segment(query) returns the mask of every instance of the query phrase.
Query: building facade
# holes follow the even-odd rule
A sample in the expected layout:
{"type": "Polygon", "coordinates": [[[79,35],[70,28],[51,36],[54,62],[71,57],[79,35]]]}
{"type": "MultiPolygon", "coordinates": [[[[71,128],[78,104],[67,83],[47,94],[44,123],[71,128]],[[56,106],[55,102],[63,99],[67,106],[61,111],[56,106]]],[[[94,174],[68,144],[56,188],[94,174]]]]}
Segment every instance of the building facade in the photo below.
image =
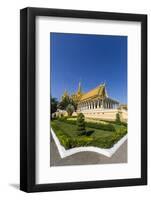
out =
{"type": "Polygon", "coordinates": [[[101,109],[99,110],[110,109],[117,109],[115,108],[119,107],[119,102],[117,100],[113,100],[113,99],[108,97],[106,89],[105,84],[102,84],[86,93],[82,94],[81,93],[81,98],[79,100],[78,105],[78,109],[79,111],[88,110],[101,109]]]}
{"type": "MultiPolygon", "coordinates": [[[[71,97],[76,103],[77,101],[77,108],[76,112],[73,113],[73,115],[77,115],[78,113],[82,113],[84,114],[86,118],[90,118],[106,120],[110,120],[112,121],[116,119],[116,114],[119,113],[122,121],[126,121],[127,123],[127,110],[125,109],[121,109],[120,107],[120,103],[116,100],[108,96],[105,84],[101,84],[95,88],[91,90],[86,93],[83,93],[81,88],[81,84],[79,83],[78,91],[74,94],[71,95],[71,97]]],[[[67,95],[67,93],[64,93],[64,95],[67,95]]]]}

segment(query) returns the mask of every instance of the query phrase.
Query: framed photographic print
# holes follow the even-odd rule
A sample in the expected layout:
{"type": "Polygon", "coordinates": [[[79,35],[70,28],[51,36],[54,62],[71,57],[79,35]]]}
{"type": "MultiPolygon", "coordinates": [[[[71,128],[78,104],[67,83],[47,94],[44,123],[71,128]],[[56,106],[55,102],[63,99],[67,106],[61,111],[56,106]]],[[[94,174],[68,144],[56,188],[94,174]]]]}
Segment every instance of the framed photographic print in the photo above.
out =
{"type": "Polygon", "coordinates": [[[85,11],[38,8],[26,8],[21,10],[20,15],[20,128],[20,189],[27,192],[32,192],[62,190],[127,186],[147,184],[147,16],[142,14],[133,14],[85,11]]]}

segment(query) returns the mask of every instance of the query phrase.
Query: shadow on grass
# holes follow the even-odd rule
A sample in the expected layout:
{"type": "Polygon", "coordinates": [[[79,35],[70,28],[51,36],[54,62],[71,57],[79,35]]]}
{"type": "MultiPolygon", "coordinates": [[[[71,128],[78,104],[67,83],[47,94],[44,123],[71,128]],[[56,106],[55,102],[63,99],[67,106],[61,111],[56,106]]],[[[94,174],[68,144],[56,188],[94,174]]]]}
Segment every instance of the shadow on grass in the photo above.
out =
{"type": "Polygon", "coordinates": [[[86,135],[89,136],[93,133],[94,133],[94,130],[88,130],[90,131],[86,131],[86,135]]]}

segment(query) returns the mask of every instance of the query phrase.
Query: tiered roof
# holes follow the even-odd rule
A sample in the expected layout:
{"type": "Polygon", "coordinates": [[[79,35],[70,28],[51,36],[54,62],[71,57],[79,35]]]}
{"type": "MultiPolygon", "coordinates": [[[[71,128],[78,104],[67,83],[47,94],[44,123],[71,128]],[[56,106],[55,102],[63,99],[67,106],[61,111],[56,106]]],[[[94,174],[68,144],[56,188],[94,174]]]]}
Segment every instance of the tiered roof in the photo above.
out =
{"type": "Polygon", "coordinates": [[[80,101],[83,101],[96,98],[97,97],[101,97],[102,98],[107,97],[106,89],[105,88],[105,84],[102,84],[100,85],[86,93],[82,95],[82,98],[81,96],[80,101]]]}

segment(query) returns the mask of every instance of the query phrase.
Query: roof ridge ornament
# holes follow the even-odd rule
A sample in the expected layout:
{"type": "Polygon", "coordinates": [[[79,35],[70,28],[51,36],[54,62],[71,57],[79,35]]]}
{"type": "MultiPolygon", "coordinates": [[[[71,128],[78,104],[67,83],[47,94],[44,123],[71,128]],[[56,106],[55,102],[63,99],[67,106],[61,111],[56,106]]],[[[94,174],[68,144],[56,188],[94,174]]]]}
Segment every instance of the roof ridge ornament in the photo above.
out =
{"type": "Polygon", "coordinates": [[[81,80],[80,82],[79,80],[78,91],[77,93],[81,93],[82,91],[81,84],[81,80]]]}

